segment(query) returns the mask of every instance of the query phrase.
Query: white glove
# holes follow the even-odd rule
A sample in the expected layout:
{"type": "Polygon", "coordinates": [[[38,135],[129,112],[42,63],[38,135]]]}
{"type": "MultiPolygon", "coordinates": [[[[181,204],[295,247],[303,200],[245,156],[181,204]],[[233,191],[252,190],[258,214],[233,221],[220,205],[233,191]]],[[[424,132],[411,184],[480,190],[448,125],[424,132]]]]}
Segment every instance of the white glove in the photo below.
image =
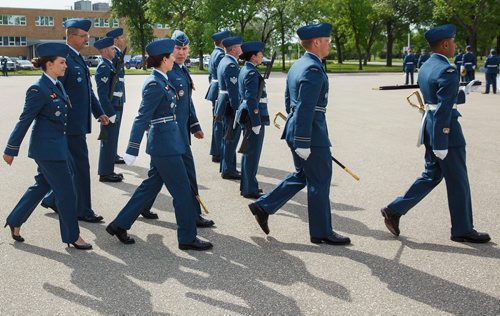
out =
{"type": "Polygon", "coordinates": [[[123,155],[123,159],[128,166],[134,165],[133,164],[135,161],[137,157],[138,156],[134,156],[126,153],[123,155]]]}
{"type": "Polygon", "coordinates": [[[467,85],[462,88],[464,92],[464,93],[468,95],[470,92],[475,91],[476,91],[477,87],[478,86],[474,86],[475,83],[479,81],[477,80],[472,80],[472,81],[467,84],[467,85]]]}
{"type": "Polygon", "coordinates": [[[448,151],[447,149],[445,150],[433,150],[433,152],[436,156],[437,157],[442,160],[444,160],[447,155],[448,151]]]}
{"type": "Polygon", "coordinates": [[[115,123],[116,119],[116,114],[114,115],[110,117],[109,116],[109,120],[111,123],[115,123]]]}
{"type": "Polygon", "coordinates": [[[295,151],[299,157],[305,160],[307,160],[311,152],[310,148],[296,148],[295,151]]]}
{"type": "Polygon", "coordinates": [[[252,131],[257,135],[260,133],[261,125],[257,125],[259,126],[252,127],[252,131]]]}

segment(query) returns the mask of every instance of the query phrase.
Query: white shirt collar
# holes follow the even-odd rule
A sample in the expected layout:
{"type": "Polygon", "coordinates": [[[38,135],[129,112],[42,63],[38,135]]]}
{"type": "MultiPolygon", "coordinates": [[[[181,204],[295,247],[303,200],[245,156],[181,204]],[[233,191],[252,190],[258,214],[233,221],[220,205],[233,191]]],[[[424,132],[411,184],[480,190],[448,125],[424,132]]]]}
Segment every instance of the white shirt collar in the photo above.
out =
{"type": "Polygon", "coordinates": [[[433,54],[443,57],[449,64],[449,59],[445,56],[441,54],[437,53],[433,53],[433,54]]]}
{"type": "Polygon", "coordinates": [[[122,52],[120,48],[117,46],[113,46],[120,52],[122,52]]]}
{"type": "Polygon", "coordinates": [[[237,58],[229,54],[226,54],[226,56],[228,56],[236,61],[237,64],[238,62],[237,58]]]}
{"type": "Polygon", "coordinates": [[[80,55],[80,52],[79,52],[70,45],[68,43],[67,46],[71,49],[78,55],[80,55]]]}
{"type": "Polygon", "coordinates": [[[169,80],[167,74],[160,71],[155,68],[152,70],[155,71],[164,76],[167,81],[169,80]]]}
{"type": "Polygon", "coordinates": [[[52,82],[55,86],[57,82],[57,80],[55,80],[46,73],[45,72],[43,73],[49,80],[50,78],[51,83],[52,82]]]}

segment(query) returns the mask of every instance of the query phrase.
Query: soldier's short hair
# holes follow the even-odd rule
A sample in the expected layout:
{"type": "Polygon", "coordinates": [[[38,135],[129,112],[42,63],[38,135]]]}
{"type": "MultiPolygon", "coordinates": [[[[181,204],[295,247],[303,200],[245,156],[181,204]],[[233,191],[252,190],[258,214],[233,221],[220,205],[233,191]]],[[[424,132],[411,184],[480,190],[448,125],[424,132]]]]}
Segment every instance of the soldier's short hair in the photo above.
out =
{"type": "Polygon", "coordinates": [[[78,28],[70,27],[66,29],[66,37],[69,37],[69,35],[77,35],[78,33],[78,28]]]}
{"type": "Polygon", "coordinates": [[[222,44],[222,40],[218,40],[214,41],[214,42],[216,46],[220,46],[222,44]]]}
{"type": "Polygon", "coordinates": [[[300,42],[301,46],[305,49],[310,49],[312,46],[314,39],[314,38],[312,39],[300,40],[300,42]]]}

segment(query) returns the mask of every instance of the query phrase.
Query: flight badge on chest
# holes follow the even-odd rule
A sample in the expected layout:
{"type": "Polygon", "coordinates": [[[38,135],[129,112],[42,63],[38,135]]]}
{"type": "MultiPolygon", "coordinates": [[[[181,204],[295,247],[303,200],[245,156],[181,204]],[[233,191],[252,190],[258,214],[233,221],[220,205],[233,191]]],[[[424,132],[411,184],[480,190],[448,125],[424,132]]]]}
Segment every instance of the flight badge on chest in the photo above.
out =
{"type": "Polygon", "coordinates": [[[57,98],[56,92],[55,94],[54,92],[50,94],[51,99],[53,99],[53,100],[57,98]]]}

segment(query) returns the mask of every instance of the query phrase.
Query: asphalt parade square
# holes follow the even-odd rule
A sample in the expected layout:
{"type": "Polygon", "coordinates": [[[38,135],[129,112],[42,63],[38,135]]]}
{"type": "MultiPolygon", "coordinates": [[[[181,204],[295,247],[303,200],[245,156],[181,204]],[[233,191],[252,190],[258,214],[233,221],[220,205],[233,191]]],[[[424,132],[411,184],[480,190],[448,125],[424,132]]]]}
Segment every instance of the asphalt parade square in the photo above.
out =
{"type": "MultiPolygon", "coordinates": [[[[215,247],[209,252],[186,252],[178,249],[172,199],[164,187],[152,209],[159,214],[159,220],[139,219],[128,232],[137,242],[133,245],[124,245],[105,231],[105,227],[118,213],[147,174],[150,160],[143,141],[139,156],[133,166],[117,165],[116,171],[124,174],[122,183],[103,183],[98,181],[97,164],[99,152],[98,123],[94,122],[92,134],[87,135],[92,181],[92,208],[105,219],[99,224],[80,222],[81,235],[94,246],[92,251],[84,252],[69,248],[61,242],[57,214],[39,206],[21,229],[25,243],[14,242],[5,228],[0,238],[0,315],[7,315],[154,315],[263,315],[387,314],[398,315],[461,314],[500,315],[500,220],[499,216],[500,158],[500,95],[482,95],[483,87],[467,96],[467,103],[459,106],[460,120],[467,143],[467,164],[472,196],[475,229],[491,234],[492,242],[485,244],[456,243],[450,240],[450,223],[445,181],[400,220],[401,235],[396,239],[386,228],[379,210],[395,197],[402,194],[423,170],[424,149],[415,147],[422,115],[405,100],[414,90],[377,91],[371,88],[404,82],[404,74],[330,74],[329,100],[326,114],[333,155],[361,178],[359,182],[335,165],[330,196],[334,230],[351,238],[352,244],[348,246],[315,245],[309,242],[306,190],[301,191],[275,215],[269,218],[271,234],[265,236],[246,205],[253,201],[239,196],[239,182],[222,179],[209,154],[212,116],[210,102],[203,99],[208,86],[207,75],[193,75],[195,89],[193,99],[205,139],[191,139],[201,197],[210,212],[206,217],[215,220],[215,228],[198,229],[198,235],[211,241],[215,247]]],[[[0,217],[5,219],[27,188],[32,185],[37,164],[27,157],[29,131],[13,164],[0,163],[0,217]]],[[[282,131],[271,125],[266,128],[263,150],[257,177],[264,192],[268,192],[293,169],[290,151],[280,136],[282,131]]],[[[2,104],[0,138],[4,147],[22,109],[26,90],[39,77],[29,76],[0,77],[2,104]]],[[[141,89],[146,75],[126,76],[127,96],[119,139],[119,154],[123,154],[141,98],[141,89]]],[[[272,73],[267,85],[269,111],[272,119],[277,111],[284,112],[285,74],[272,73]]]]}

